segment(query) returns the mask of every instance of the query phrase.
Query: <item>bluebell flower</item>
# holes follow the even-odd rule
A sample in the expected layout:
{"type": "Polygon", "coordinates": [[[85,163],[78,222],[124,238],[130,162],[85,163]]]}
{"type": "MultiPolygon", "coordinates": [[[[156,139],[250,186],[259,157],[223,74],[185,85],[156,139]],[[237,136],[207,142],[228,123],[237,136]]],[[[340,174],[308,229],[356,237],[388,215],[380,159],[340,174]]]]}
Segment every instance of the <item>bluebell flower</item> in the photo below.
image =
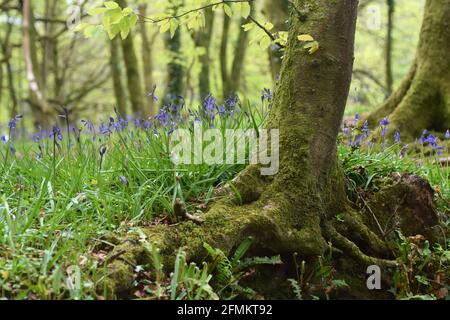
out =
{"type": "Polygon", "coordinates": [[[262,102],[267,101],[265,100],[270,101],[273,99],[273,94],[270,89],[266,88],[263,91],[261,98],[262,102]]]}
{"type": "Polygon", "coordinates": [[[16,152],[16,150],[14,146],[10,146],[10,152],[13,154],[17,153],[16,152]]]}
{"type": "Polygon", "coordinates": [[[431,134],[427,137],[427,141],[433,149],[436,149],[437,145],[437,141],[435,136],[432,134],[431,134]]]}
{"type": "Polygon", "coordinates": [[[363,133],[365,137],[368,137],[370,129],[369,130],[369,125],[367,121],[365,121],[365,122],[362,129],[363,133]]]}
{"type": "Polygon", "coordinates": [[[120,179],[124,186],[125,185],[127,188],[129,184],[125,176],[120,176],[120,179]]]}
{"type": "Polygon", "coordinates": [[[380,124],[382,126],[388,126],[389,124],[389,122],[388,117],[384,117],[381,121],[380,124]]]}
{"type": "Polygon", "coordinates": [[[3,135],[1,136],[0,137],[0,141],[4,143],[8,142],[7,141],[7,137],[3,135]]]}
{"type": "Polygon", "coordinates": [[[355,122],[358,122],[360,120],[360,116],[359,113],[356,113],[355,116],[355,122]]]}
{"type": "Polygon", "coordinates": [[[55,127],[54,125],[52,131],[52,135],[54,138],[55,136],[58,141],[62,141],[62,133],[59,127],[55,125],[55,127]]]}
{"type": "Polygon", "coordinates": [[[446,140],[449,140],[450,138],[450,130],[447,130],[445,136],[446,140]]]}
{"type": "Polygon", "coordinates": [[[394,138],[395,136],[395,141],[396,143],[400,143],[401,142],[400,135],[400,131],[398,128],[397,131],[395,133],[394,138]]]}
{"type": "Polygon", "coordinates": [[[444,148],[441,144],[438,148],[437,146],[437,155],[440,156],[442,155],[442,152],[444,148]]]}
{"type": "Polygon", "coordinates": [[[152,90],[151,92],[147,94],[147,96],[152,98],[154,102],[157,102],[158,101],[158,97],[155,94],[157,87],[158,86],[154,85],[152,90]]]}

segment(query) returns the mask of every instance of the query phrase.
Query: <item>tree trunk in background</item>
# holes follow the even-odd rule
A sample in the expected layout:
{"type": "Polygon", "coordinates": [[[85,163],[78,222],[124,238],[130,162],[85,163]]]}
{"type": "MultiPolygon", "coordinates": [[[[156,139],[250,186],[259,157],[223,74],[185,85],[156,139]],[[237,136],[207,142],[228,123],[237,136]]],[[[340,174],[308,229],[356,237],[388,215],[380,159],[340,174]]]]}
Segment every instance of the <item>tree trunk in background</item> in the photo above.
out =
{"type": "MultiPolygon", "coordinates": [[[[187,221],[172,227],[161,225],[144,229],[149,241],[160,249],[167,266],[171,266],[174,259],[174,254],[179,247],[185,247],[188,259],[199,261],[204,259],[203,242],[222,250],[227,257],[247,236],[252,236],[257,249],[264,254],[285,254],[290,257],[295,251],[304,259],[313,258],[324,254],[330,240],[338,250],[343,250],[342,259],[358,261],[360,268],[351,270],[348,274],[355,276],[355,270],[363,276],[368,265],[377,263],[380,267],[393,266],[393,262],[367,256],[346,236],[340,231],[334,215],[341,213],[345,204],[344,178],[337,160],[336,141],[343,116],[351,80],[356,19],[357,0],[293,0],[298,9],[309,13],[302,15],[302,20],[296,15],[292,16],[289,38],[279,83],[275,91],[268,127],[279,130],[280,171],[275,176],[261,176],[258,166],[248,166],[233,182],[234,187],[221,189],[226,197],[216,202],[207,213],[201,215],[205,222],[201,227],[187,221]],[[303,33],[311,34],[321,45],[321,49],[311,56],[296,37],[303,33]],[[240,195],[241,202],[237,200],[236,194],[240,195]]],[[[138,253],[146,250],[127,244],[117,246],[114,251],[124,253],[121,261],[117,260],[110,264],[111,281],[106,286],[117,292],[133,288],[133,265],[138,259],[141,264],[147,255],[138,253]]],[[[358,216],[349,214],[345,221],[359,226],[358,231],[353,230],[353,235],[360,235],[364,246],[377,246],[382,242],[361,223],[358,216]]],[[[367,294],[364,276],[358,278],[367,294]]]]}
{"type": "Polygon", "coordinates": [[[392,94],[393,90],[393,81],[394,83],[393,76],[392,62],[393,48],[393,42],[394,20],[395,4],[395,0],[387,0],[388,12],[388,22],[387,26],[386,45],[386,74],[385,79],[386,77],[386,87],[388,96],[392,94]]]}
{"type": "MultiPolygon", "coordinates": [[[[220,52],[220,61],[223,90],[223,98],[226,99],[230,96],[238,94],[241,84],[241,75],[244,74],[244,65],[248,43],[248,32],[245,32],[241,26],[247,22],[246,18],[239,21],[239,33],[237,41],[234,48],[234,56],[230,73],[228,70],[228,49],[229,35],[231,20],[225,13],[224,18],[220,52]]],[[[254,2],[250,3],[252,9],[251,14],[254,12],[254,2]]]]}
{"type": "MultiPolygon", "coordinates": [[[[167,84],[166,91],[164,95],[165,103],[169,103],[173,101],[177,102],[179,98],[183,95],[183,66],[181,63],[181,31],[179,27],[174,34],[173,38],[171,38],[169,33],[165,33],[165,44],[170,56],[170,61],[167,67],[167,84]]],[[[174,16],[177,13],[178,7],[174,7],[174,16]]]]}
{"type": "Polygon", "coordinates": [[[228,89],[227,85],[229,80],[228,71],[228,49],[229,35],[231,19],[225,13],[223,16],[223,22],[221,42],[219,57],[220,59],[220,65],[222,84],[222,92],[224,100],[228,94],[228,89]]]}
{"type": "Polygon", "coordinates": [[[210,48],[213,31],[215,12],[211,9],[205,10],[205,20],[206,24],[204,28],[198,31],[197,32],[194,37],[194,40],[196,47],[200,47],[206,49],[203,55],[199,57],[199,61],[201,65],[201,70],[199,74],[199,91],[200,99],[204,99],[207,95],[211,93],[210,78],[210,48]]]}
{"type": "MultiPolygon", "coordinates": [[[[270,21],[274,26],[274,31],[279,32],[288,30],[288,26],[287,22],[289,17],[289,0],[280,0],[276,1],[270,0],[265,0],[265,8],[264,10],[270,21]]],[[[269,58],[272,75],[275,83],[278,79],[280,73],[282,62],[283,51],[276,45],[272,45],[269,49],[269,58]]]]}
{"type": "MultiPolygon", "coordinates": [[[[142,40],[142,59],[144,72],[144,76],[145,92],[151,92],[155,84],[153,78],[153,59],[152,54],[153,44],[155,40],[158,33],[154,33],[150,39],[147,31],[148,26],[144,23],[140,23],[140,32],[142,40]]],[[[148,99],[146,99],[144,115],[149,115],[151,116],[155,114],[156,110],[155,109],[153,97],[148,99]]],[[[141,16],[146,16],[147,10],[147,4],[139,5],[139,12],[141,16]]]]}
{"type": "Polygon", "coordinates": [[[402,141],[412,141],[419,136],[424,129],[430,129],[438,131],[446,131],[450,126],[450,28],[449,24],[450,18],[450,0],[427,0],[418,48],[415,61],[409,73],[400,86],[382,106],[370,115],[367,120],[371,126],[378,125],[382,117],[389,116],[390,122],[389,137],[392,137],[395,130],[400,126],[402,141]]]}
{"type": "Polygon", "coordinates": [[[48,126],[51,121],[51,110],[49,106],[44,93],[41,88],[42,87],[43,80],[37,77],[41,74],[38,67],[38,63],[36,47],[36,34],[34,24],[34,19],[33,12],[30,0],[23,0],[23,46],[26,70],[30,91],[30,101],[32,110],[35,115],[35,124],[38,125],[48,126]]]}
{"type": "Polygon", "coordinates": [[[120,39],[116,37],[116,38],[110,41],[110,58],[111,76],[112,78],[117,109],[121,115],[123,117],[128,114],[127,101],[126,93],[122,81],[122,74],[123,76],[122,67],[122,62],[120,52],[120,45],[121,47],[120,39]]]}
{"type": "MultiPolygon", "coordinates": [[[[133,37],[132,30],[125,40],[122,40],[122,47],[123,57],[125,65],[127,77],[127,81],[128,93],[131,105],[132,112],[136,115],[138,114],[142,114],[144,110],[144,95],[142,87],[138,61],[135,50],[134,42],[133,37]]],[[[118,0],[118,4],[123,8],[127,7],[127,0],[118,0]]]]}
{"type": "Polygon", "coordinates": [[[10,41],[13,25],[11,22],[8,22],[6,29],[6,33],[4,41],[1,45],[2,51],[3,56],[6,69],[6,74],[8,86],[9,97],[11,104],[11,108],[10,112],[11,118],[16,116],[18,113],[18,101],[14,81],[13,74],[13,70],[11,62],[12,54],[12,49],[10,41]]]}

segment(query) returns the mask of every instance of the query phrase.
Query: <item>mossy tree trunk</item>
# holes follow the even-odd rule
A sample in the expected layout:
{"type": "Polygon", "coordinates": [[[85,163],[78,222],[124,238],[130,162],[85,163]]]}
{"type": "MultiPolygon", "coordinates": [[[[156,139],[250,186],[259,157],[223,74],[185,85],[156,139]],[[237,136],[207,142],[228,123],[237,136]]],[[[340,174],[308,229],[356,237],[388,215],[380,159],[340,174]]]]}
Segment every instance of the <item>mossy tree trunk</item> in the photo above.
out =
{"type": "MultiPolygon", "coordinates": [[[[200,261],[205,255],[203,248],[204,241],[228,254],[246,237],[252,236],[257,247],[266,253],[289,254],[296,252],[306,258],[324,254],[330,241],[349,257],[366,267],[371,264],[382,266],[395,266],[394,262],[368,256],[351,240],[351,233],[356,234],[367,247],[373,249],[368,251],[382,257],[385,247],[382,241],[362,223],[357,215],[348,213],[345,220],[352,223],[344,230],[335,225],[335,215],[343,212],[345,204],[344,178],[339,166],[336,153],[336,141],[343,115],[350,85],[352,72],[357,0],[330,1],[326,0],[295,0],[294,3],[298,10],[310,12],[300,18],[294,12],[291,16],[291,28],[280,80],[276,89],[269,121],[268,128],[279,129],[280,169],[275,176],[261,176],[258,166],[248,166],[233,182],[240,195],[241,201],[236,201],[236,193],[225,187],[220,192],[225,198],[214,203],[209,211],[202,215],[204,225],[198,226],[189,221],[172,226],[159,225],[145,229],[148,240],[159,248],[169,269],[178,247],[184,247],[189,259],[200,261]],[[321,45],[321,49],[312,56],[297,39],[298,34],[311,34],[321,45]]],[[[132,265],[151,261],[141,246],[129,242],[114,249],[122,254],[121,259],[111,262],[108,269],[110,276],[107,282],[107,287],[117,293],[132,289],[133,279],[132,265]]]]}
{"type": "Polygon", "coordinates": [[[390,122],[390,136],[399,126],[403,140],[412,140],[420,135],[423,129],[430,129],[438,131],[444,131],[450,127],[450,34],[450,0],[427,0],[418,48],[415,61],[409,73],[400,86],[385,103],[368,117],[370,126],[376,126],[384,116],[389,116],[390,122]]]}
{"type": "MultiPolygon", "coordinates": [[[[144,105],[144,96],[142,87],[138,61],[135,50],[133,35],[131,32],[126,39],[122,41],[122,49],[125,66],[126,67],[127,81],[128,92],[132,110],[133,114],[142,114],[144,105]]],[[[119,5],[123,8],[127,7],[127,0],[118,0],[119,5]]]]}

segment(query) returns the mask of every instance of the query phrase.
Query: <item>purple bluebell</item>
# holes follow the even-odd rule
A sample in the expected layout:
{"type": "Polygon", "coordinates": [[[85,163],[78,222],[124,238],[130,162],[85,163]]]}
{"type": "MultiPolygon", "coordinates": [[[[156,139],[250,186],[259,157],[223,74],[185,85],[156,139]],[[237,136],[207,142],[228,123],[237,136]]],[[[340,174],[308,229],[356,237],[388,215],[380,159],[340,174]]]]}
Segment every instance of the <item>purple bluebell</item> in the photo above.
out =
{"type": "Polygon", "coordinates": [[[360,116],[359,113],[356,113],[355,116],[354,120],[355,118],[355,122],[358,122],[360,120],[360,116]]]}
{"type": "Polygon", "coordinates": [[[261,98],[262,102],[266,101],[266,100],[270,102],[273,98],[273,94],[270,89],[266,88],[263,91],[261,98]]]}
{"type": "Polygon", "coordinates": [[[444,148],[441,144],[440,146],[437,147],[437,155],[440,156],[442,155],[442,152],[444,148]]]}
{"type": "Polygon", "coordinates": [[[155,93],[156,93],[157,86],[155,85],[154,85],[152,90],[151,92],[147,94],[147,96],[152,98],[154,102],[157,102],[158,100],[158,98],[155,93]]]}
{"type": "Polygon", "coordinates": [[[397,131],[395,133],[394,138],[395,136],[395,141],[396,143],[400,143],[401,142],[400,131],[398,128],[397,131]]]}
{"type": "Polygon", "coordinates": [[[445,135],[445,139],[448,140],[450,139],[450,130],[447,130],[445,135]]]}
{"type": "Polygon", "coordinates": [[[128,187],[129,184],[127,178],[124,176],[120,176],[120,179],[124,186],[128,187]]]}

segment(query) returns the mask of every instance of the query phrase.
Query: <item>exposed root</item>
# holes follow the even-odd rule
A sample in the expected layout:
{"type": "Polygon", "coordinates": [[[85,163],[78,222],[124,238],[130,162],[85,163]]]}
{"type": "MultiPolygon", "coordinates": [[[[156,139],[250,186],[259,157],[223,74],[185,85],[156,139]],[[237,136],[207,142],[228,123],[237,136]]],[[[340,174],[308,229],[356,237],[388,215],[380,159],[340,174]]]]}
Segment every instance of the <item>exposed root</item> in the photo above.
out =
{"type": "Polygon", "coordinates": [[[340,234],[334,227],[329,224],[325,224],[324,228],[332,243],[344,252],[359,262],[367,266],[372,265],[377,265],[381,267],[385,267],[394,268],[398,266],[396,261],[382,259],[374,257],[369,256],[363,253],[356,244],[340,234]]]}

